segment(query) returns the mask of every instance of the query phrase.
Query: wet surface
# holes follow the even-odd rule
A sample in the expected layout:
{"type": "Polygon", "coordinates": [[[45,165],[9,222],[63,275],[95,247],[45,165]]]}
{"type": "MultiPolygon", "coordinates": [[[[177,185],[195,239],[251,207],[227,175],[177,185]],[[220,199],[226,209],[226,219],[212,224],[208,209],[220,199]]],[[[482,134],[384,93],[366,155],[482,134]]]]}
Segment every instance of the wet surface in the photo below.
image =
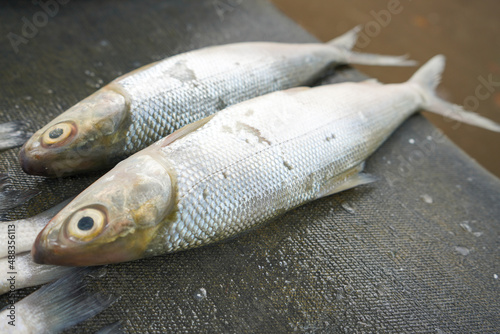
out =
{"type": "MultiPolygon", "coordinates": [[[[490,0],[477,2],[448,0],[440,1],[416,1],[326,0],[272,0],[282,11],[322,41],[326,41],[336,36],[336,32],[350,29],[353,25],[364,24],[363,33],[357,45],[357,50],[367,52],[389,54],[407,54],[422,63],[440,52],[447,57],[447,63],[442,82],[438,90],[439,95],[457,104],[464,105],[469,109],[500,123],[500,41],[498,34],[500,27],[498,16],[500,12],[500,1],[490,0]]],[[[445,119],[437,114],[425,113],[427,117],[460,147],[490,171],[500,177],[500,134],[445,119]]],[[[414,68],[381,68],[365,66],[355,66],[363,72],[386,83],[406,81],[413,72],[414,68]]]]}
{"type": "MultiPolygon", "coordinates": [[[[498,244],[500,208],[500,182],[473,162],[421,116],[417,115],[408,120],[367,162],[366,171],[378,178],[377,182],[310,203],[288,213],[268,224],[232,240],[209,247],[105,267],[89,281],[89,289],[120,297],[112,306],[91,320],[79,325],[67,333],[93,333],[102,327],[121,319],[124,333],[246,333],[324,332],[328,333],[411,332],[449,333],[464,332],[499,332],[498,311],[500,304],[498,244]]],[[[88,1],[70,2],[15,54],[7,40],[0,40],[0,123],[21,118],[31,121],[34,130],[108,81],[141,65],[181,52],[208,45],[253,40],[311,43],[314,39],[264,1],[131,1],[88,1]]],[[[85,188],[101,174],[52,180],[25,175],[17,162],[18,148],[0,152],[0,171],[7,173],[15,188],[38,190],[40,194],[21,206],[3,213],[7,219],[19,219],[41,212],[85,188]]],[[[29,1],[12,3],[0,5],[0,35],[22,31],[22,17],[31,17],[40,9],[29,1]]],[[[320,83],[364,79],[357,71],[344,67],[320,83]]],[[[15,298],[21,298],[36,289],[22,289],[15,298]]],[[[332,32],[332,38],[351,27],[342,27],[332,32]]],[[[8,296],[1,296],[0,306],[7,304],[8,296]]]]}

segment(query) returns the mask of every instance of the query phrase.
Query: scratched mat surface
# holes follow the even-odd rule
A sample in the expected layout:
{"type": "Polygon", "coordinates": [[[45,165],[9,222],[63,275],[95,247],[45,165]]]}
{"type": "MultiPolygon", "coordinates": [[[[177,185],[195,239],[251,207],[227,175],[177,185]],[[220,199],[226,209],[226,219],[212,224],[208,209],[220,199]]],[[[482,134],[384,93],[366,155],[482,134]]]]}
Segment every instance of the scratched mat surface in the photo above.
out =
{"type": "MultiPolygon", "coordinates": [[[[101,314],[66,332],[71,333],[93,333],[107,324],[121,320],[124,333],[206,332],[211,333],[266,333],[305,332],[332,333],[407,332],[444,333],[499,332],[500,268],[499,253],[500,181],[481,168],[445,138],[421,116],[413,116],[367,162],[367,171],[379,178],[377,182],[305,205],[268,224],[235,239],[209,247],[102,268],[90,288],[118,296],[119,300],[101,314]]],[[[29,122],[32,132],[110,80],[137,67],[177,53],[209,45],[254,40],[305,42],[315,40],[265,1],[219,0],[193,1],[63,1],[46,16],[41,6],[28,1],[7,1],[0,3],[0,123],[20,120],[29,122]],[[37,23],[31,31],[26,22],[37,23]]],[[[1,211],[1,219],[9,220],[32,216],[79,192],[97,178],[99,174],[54,180],[24,175],[17,163],[18,148],[0,152],[0,173],[8,174],[9,189],[29,191],[35,196],[17,208],[1,211]]],[[[362,76],[352,69],[343,68],[322,81],[362,80],[362,76]]],[[[36,289],[20,290],[20,298],[36,289]]],[[[7,304],[7,296],[1,296],[0,306],[7,304]]],[[[344,32],[334,30],[332,37],[344,32]]]]}

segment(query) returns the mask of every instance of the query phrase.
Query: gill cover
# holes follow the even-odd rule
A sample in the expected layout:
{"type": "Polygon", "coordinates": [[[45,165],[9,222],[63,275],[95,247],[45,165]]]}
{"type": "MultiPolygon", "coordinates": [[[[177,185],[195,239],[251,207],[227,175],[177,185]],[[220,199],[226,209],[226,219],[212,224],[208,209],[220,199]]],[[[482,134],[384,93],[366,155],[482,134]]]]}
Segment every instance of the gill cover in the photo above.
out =
{"type": "Polygon", "coordinates": [[[167,164],[154,158],[144,150],[119,164],[84,191],[55,216],[38,236],[32,248],[32,255],[36,263],[78,266],[87,266],[129,261],[143,257],[149,243],[162,223],[173,211],[175,202],[173,174],[167,164]]]}

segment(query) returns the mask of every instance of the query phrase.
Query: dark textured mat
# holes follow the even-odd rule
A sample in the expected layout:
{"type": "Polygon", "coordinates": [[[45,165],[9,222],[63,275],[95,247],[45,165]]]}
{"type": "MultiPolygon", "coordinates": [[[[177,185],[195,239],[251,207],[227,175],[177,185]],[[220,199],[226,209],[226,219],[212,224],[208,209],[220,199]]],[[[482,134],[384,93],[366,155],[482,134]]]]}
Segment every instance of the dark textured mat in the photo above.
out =
{"type": "MultiPolygon", "coordinates": [[[[460,151],[420,116],[415,116],[403,125],[367,163],[367,171],[379,177],[376,183],[319,200],[292,211],[271,223],[233,240],[210,247],[102,268],[100,277],[91,282],[91,288],[121,296],[114,305],[93,319],[81,324],[68,332],[91,333],[108,324],[121,319],[125,333],[208,332],[213,333],[356,332],[499,333],[499,251],[500,181],[485,171],[460,151]]],[[[29,121],[33,131],[108,81],[139,66],[181,52],[209,45],[252,40],[302,42],[315,40],[264,1],[217,0],[197,1],[75,1],[59,6],[58,12],[15,52],[6,36],[10,31],[22,36],[23,17],[30,21],[42,9],[28,1],[11,1],[0,4],[0,123],[19,119],[29,121]]],[[[25,175],[16,162],[18,148],[0,152],[0,173],[8,173],[13,189],[35,189],[41,193],[24,205],[1,213],[8,219],[17,219],[36,214],[81,191],[100,175],[49,180],[25,175]]],[[[345,68],[330,80],[358,80],[362,78],[356,71],[345,68]]],[[[19,293],[20,298],[35,289],[26,289],[19,293]]],[[[2,296],[0,305],[6,304],[8,297],[2,296]]],[[[343,32],[334,30],[332,37],[343,32]]]]}

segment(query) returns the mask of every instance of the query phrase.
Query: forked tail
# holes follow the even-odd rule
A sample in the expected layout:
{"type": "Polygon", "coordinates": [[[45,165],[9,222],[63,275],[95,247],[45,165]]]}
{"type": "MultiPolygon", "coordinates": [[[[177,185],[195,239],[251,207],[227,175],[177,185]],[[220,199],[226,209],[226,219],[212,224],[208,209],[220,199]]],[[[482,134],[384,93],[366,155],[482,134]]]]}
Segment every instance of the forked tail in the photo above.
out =
{"type": "Polygon", "coordinates": [[[326,43],[335,47],[340,51],[344,61],[350,64],[372,65],[389,66],[412,66],[417,65],[415,61],[407,59],[407,56],[396,56],[382,55],[367,53],[363,53],[352,51],[352,49],[356,43],[358,36],[358,34],[361,30],[362,26],[357,26],[340,36],[333,39],[326,43]]]}
{"type": "Polygon", "coordinates": [[[469,111],[464,110],[461,106],[450,103],[440,98],[435,94],[435,90],[440,82],[442,73],[445,66],[445,57],[442,55],[436,55],[413,74],[408,83],[416,85],[419,90],[422,97],[422,103],[421,107],[427,110],[461,122],[487,129],[496,132],[500,132],[500,124],[469,111]]]}

